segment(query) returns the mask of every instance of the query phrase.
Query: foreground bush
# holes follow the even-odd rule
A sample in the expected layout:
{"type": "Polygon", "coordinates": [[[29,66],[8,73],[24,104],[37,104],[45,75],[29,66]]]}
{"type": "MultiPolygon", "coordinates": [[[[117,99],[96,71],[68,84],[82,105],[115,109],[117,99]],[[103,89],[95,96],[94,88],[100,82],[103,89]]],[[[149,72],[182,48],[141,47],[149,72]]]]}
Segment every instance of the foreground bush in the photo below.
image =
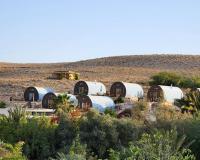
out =
{"type": "Polygon", "coordinates": [[[129,142],[132,141],[136,140],[140,131],[140,128],[135,126],[131,119],[117,119],[112,117],[108,115],[101,115],[95,111],[91,111],[86,114],[86,116],[81,119],[80,120],[80,125],[79,130],[80,138],[83,143],[87,145],[87,149],[94,153],[96,155],[100,157],[98,158],[106,158],[108,155],[108,151],[111,147],[112,148],[116,149],[121,147],[122,146],[128,146],[129,142]]]}
{"type": "Polygon", "coordinates": [[[186,149],[182,148],[183,143],[185,138],[178,139],[178,136],[176,131],[174,130],[170,130],[172,131],[156,131],[155,133],[151,134],[143,134],[140,140],[137,141],[130,144],[130,146],[126,148],[122,148],[122,149],[118,151],[110,150],[110,160],[122,160],[126,159],[135,160],[182,160],[195,160],[194,156],[189,149],[186,149]]]}
{"type": "Polygon", "coordinates": [[[7,142],[13,144],[17,143],[19,141],[24,141],[23,149],[23,153],[27,156],[28,159],[42,159],[40,160],[46,159],[50,156],[54,154],[55,152],[54,143],[55,145],[55,131],[56,125],[51,123],[50,119],[46,117],[42,117],[38,118],[35,117],[31,119],[27,119],[24,115],[24,111],[19,108],[17,108],[9,112],[9,116],[7,117],[1,116],[0,119],[0,139],[1,139],[5,142],[7,142]]]}
{"type": "Polygon", "coordinates": [[[50,160],[86,160],[87,153],[86,152],[86,145],[81,144],[79,137],[78,135],[73,142],[70,148],[68,153],[67,154],[65,153],[56,153],[58,154],[54,157],[56,158],[50,158],[50,160]]]}
{"type": "Polygon", "coordinates": [[[23,142],[19,142],[13,145],[11,144],[5,143],[1,141],[0,142],[0,160],[25,160],[27,159],[23,156],[22,151],[22,147],[24,143],[23,142]]]}
{"type": "MultiPolygon", "coordinates": [[[[140,150],[135,151],[132,149],[145,148],[147,159],[158,152],[157,147],[151,148],[154,145],[159,145],[163,155],[167,150],[176,149],[170,147],[178,145],[174,145],[183,143],[174,137],[174,132],[171,133],[171,129],[176,125],[178,136],[186,135],[185,143],[188,144],[193,141],[190,147],[191,151],[200,160],[199,148],[200,144],[200,117],[179,118],[186,116],[183,114],[179,116],[175,111],[158,110],[160,115],[155,123],[149,124],[137,124],[134,119],[128,118],[118,119],[109,115],[102,115],[93,110],[90,111],[79,119],[73,119],[72,117],[68,117],[68,111],[59,118],[59,123],[57,124],[52,123],[48,117],[34,117],[30,119],[27,119],[22,109],[18,109],[11,111],[9,117],[0,116],[0,138],[5,142],[13,145],[20,141],[24,141],[23,152],[28,159],[47,159],[50,157],[57,159],[73,159],[84,158],[93,160],[98,158],[103,159],[109,158],[109,154],[122,160],[124,156],[138,156],[139,152],[142,156],[143,152],[140,150]],[[109,151],[110,149],[114,150],[112,155],[109,151]],[[159,132],[153,132],[156,128],[159,132]],[[129,153],[133,150],[135,153],[129,153]],[[173,138],[169,141],[169,137],[173,138]],[[147,145],[149,141],[151,145],[147,145]]],[[[170,155],[171,157],[176,156],[180,156],[179,157],[187,155],[191,158],[191,154],[181,148],[176,150],[178,154],[170,155]]],[[[144,111],[144,107],[139,104],[138,106],[139,110],[144,111]]]]}

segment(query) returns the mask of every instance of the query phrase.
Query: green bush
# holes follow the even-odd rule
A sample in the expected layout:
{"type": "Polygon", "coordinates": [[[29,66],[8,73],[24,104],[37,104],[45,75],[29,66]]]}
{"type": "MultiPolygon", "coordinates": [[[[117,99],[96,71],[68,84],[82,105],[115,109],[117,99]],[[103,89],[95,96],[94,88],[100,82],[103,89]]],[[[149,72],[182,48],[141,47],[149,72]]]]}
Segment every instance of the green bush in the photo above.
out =
{"type": "Polygon", "coordinates": [[[22,151],[22,147],[24,143],[25,142],[19,142],[13,145],[11,144],[5,143],[1,141],[0,142],[0,160],[26,160],[25,156],[23,156],[22,151]]]}
{"type": "Polygon", "coordinates": [[[10,111],[8,117],[2,116],[0,118],[0,139],[4,141],[5,142],[13,144],[17,143],[19,141],[23,141],[24,143],[23,148],[23,152],[27,157],[29,159],[47,159],[47,158],[55,153],[55,131],[56,125],[51,123],[51,122],[50,118],[44,117],[35,118],[35,117],[28,119],[24,115],[24,111],[18,108],[14,108],[16,109],[10,111]]]}
{"type": "Polygon", "coordinates": [[[56,142],[55,145],[56,149],[60,152],[64,152],[64,153],[68,152],[71,145],[77,134],[77,126],[78,128],[76,121],[74,121],[71,119],[70,119],[66,116],[67,117],[62,117],[61,116],[60,121],[55,131],[56,142]]]}
{"type": "Polygon", "coordinates": [[[104,112],[106,115],[109,115],[113,117],[117,117],[117,114],[115,110],[114,109],[106,108],[104,112]]]}
{"type": "Polygon", "coordinates": [[[80,118],[80,123],[79,132],[81,141],[87,145],[87,149],[89,150],[100,158],[107,158],[108,156],[108,152],[109,148],[113,148],[115,149],[120,148],[123,146],[128,146],[129,142],[137,139],[142,129],[139,127],[137,127],[131,119],[117,119],[108,115],[101,115],[98,113],[94,111],[89,111],[86,116],[81,119],[80,118]]]}
{"type": "Polygon", "coordinates": [[[175,73],[169,72],[161,72],[157,74],[152,76],[150,81],[149,82],[150,85],[165,85],[169,86],[171,85],[180,87],[185,88],[199,88],[200,86],[200,77],[186,77],[175,73]]]}
{"type": "Polygon", "coordinates": [[[184,137],[180,139],[178,137],[178,133],[174,130],[170,130],[172,131],[157,131],[152,134],[146,134],[146,133],[142,135],[141,139],[135,142],[130,144],[130,146],[126,148],[122,148],[122,149],[118,151],[110,150],[110,160],[122,160],[127,159],[142,160],[146,159],[147,160],[156,160],[160,159],[165,160],[195,160],[194,156],[189,149],[186,149],[182,148],[184,141],[184,137]]]}
{"type": "Polygon", "coordinates": [[[0,101],[0,108],[6,108],[6,103],[2,101],[0,101]]]}
{"type": "Polygon", "coordinates": [[[61,152],[57,153],[57,154],[55,158],[55,159],[54,158],[50,158],[50,160],[81,160],[86,160],[86,145],[81,144],[79,136],[77,136],[73,142],[67,154],[65,153],[59,153],[61,152]]]}
{"type": "Polygon", "coordinates": [[[193,114],[200,110],[200,94],[197,92],[190,92],[186,94],[186,96],[179,100],[177,100],[176,99],[175,104],[182,109],[182,112],[186,112],[184,111],[188,112],[193,113],[193,114]]]}
{"type": "Polygon", "coordinates": [[[114,125],[114,123],[113,118],[107,115],[103,116],[98,113],[95,111],[91,111],[87,113],[87,115],[80,120],[80,138],[82,142],[86,144],[88,149],[96,155],[97,155],[101,158],[105,158],[107,156],[109,147],[110,148],[115,148],[118,144],[118,133],[116,129],[116,125],[114,125]]]}
{"type": "Polygon", "coordinates": [[[200,120],[197,116],[197,119],[192,119],[181,121],[176,122],[175,125],[177,126],[177,130],[179,134],[180,135],[184,135],[182,134],[186,135],[186,142],[188,143],[193,142],[190,147],[189,147],[196,157],[198,159],[200,159],[200,154],[199,150],[200,142],[200,120]]]}

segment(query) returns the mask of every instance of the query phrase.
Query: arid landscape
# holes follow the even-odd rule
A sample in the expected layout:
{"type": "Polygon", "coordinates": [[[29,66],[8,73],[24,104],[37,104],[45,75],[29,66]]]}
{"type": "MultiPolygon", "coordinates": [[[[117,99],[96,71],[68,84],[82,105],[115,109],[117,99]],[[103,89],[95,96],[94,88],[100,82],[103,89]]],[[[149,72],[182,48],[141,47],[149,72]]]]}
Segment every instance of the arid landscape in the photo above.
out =
{"type": "Polygon", "coordinates": [[[73,91],[73,85],[77,82],[65,79],[61,80],[57,80],[49,79],[52,72],[59,70],[71,70],[76,71],[80,73],[80,79],[83,80],[99,81],[104,82],[109,89],[111,82],[117,81],[136,82],[144,86],[148,86],[148,81],[151,76],[161,71],[168,71],[177,72],[187,76],[200,76],[200,56],[184,55],[137,55],[133,56],[126,56],[110,57],[87,60],[70,63],[65,62],[61,63],[41,64],[17,64],[0,62],[0,98],[8,100],[11,95],[18,98],[23,98],[23,92],[26,87],[31,86],[52,87],[58,92],[73,91]]]}

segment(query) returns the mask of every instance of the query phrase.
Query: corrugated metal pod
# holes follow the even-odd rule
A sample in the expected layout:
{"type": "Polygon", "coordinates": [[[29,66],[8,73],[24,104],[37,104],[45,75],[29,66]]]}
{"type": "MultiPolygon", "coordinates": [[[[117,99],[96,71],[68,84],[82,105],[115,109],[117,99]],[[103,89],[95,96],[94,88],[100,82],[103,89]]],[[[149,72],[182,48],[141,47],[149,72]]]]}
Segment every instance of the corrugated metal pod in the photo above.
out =
{"type": "Polygon", "coordinates": [[[151,86],[149,90],[148,91],[147,95],[148,101],[152,102],[167,101],[165,102],[175,103],[173,102],[177,99],[179,99],[183,98],[184,95],[181,89],[177,87],[170,86],[156,85],[155,86],[151,86]]]}
{"type": "Polygon", "coordinates": [[[96,82],[84,81],[80,81],[76,83],[74,87],[74,95],[101,95],[101,96],[106,94],[106,88],[104,84],[100,82],[96,82]]]}
{"type": "Polygon", "coordinates": [[[78,101],[78,104],[80,108],[84,110],[88,110],[90,108],[94,108],[98,110],[100,112],[104,112],[106,108],[111,108],[109,109],[115,108],[115,104],[113,100],[109,97],[105,96],[90,96],[92,95],[88,96],[84,95],[83,96],[79,96],[77,97],[78,101]]]}
{"type": "MultiPolygon", "coordinates": [[[[47,93],[44,97],[42,101],[42,107],[45,108],[55,108],[55,99],[58,97],[56,96],[63,95],[66,93],[47,93]]],[[[78,101],[76,97],[77,96],[75,96],[71,94],[65,94],[69,97],[69,102],[71,102],[73,106],[74,104],[75,108],[78,104],[78,101]]]]}
{"type": "Polygon", "coordinates": [[[27,101],[42,101],[43,98],[45,94],[50,93],[50,92],[54,93],[54,90],[51,88],[34,87],[33,87],[29,87],[25,89],[24,96],[24,100],[27,101]]]}
{"type": "Polygon", "coordinates": [[[116,97],[133,98],[143,98],[144,96],[144,92],[142,86],[138,84],[134,83],[119,82],[115,82],[111,85],[110,92],[110,96],[112,97],[116,97]]]}

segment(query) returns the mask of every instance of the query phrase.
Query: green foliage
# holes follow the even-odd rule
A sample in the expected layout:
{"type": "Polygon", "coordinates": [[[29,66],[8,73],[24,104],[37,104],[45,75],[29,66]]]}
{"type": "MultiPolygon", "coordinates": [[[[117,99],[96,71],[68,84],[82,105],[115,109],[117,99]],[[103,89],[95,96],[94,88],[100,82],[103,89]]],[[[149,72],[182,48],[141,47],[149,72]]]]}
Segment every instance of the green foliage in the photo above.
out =
{"type": "Polygon", "coordinates": [[[20,121],[21,120],[26,118],[26,113],[25,108],[24,110],[21,106],[17,106],[13,108],[12,108],[8,111],[9,115],[8,117],[8,121],[15,122],[15,123],[19,123],[20,121]]]}
{"type": "Polygon", "coordinates": [[[64,95],[60,95],[55,99],[56,113],[59,115],[57,116],[62,116],[62,114],[66,115],[67,114],[74,110],[75,106],[70,103],[69,100],[69,98],[71,97],[67,96],[67,94],[62,94],[64,95]]]}
{"type": "Polygon", "coordinates": [[[136,141],[135,143],[131,143],[129,147],[127,148],[123,148],[119,151],[110,150],[110,160],[123,160],[125,159],[130,160],[134,159],[135,160],[145,160],[143,159],[150,160],[195,160],[195,159],[194,155],[192,155],[190,150],[188,149],[182,148],[185,138],[185,137],[179,139],[178,136],[177,132],[174,130],[170,130],[172,131],[157,131],[152,134],[143,134],[140,140],[136,141]]]}
{"type": "Polygon", "coordinates": [[[124,103],[124,98],[122,97],[118,97],[114,102],[115,104],[124,103]]]}
{"type": "Polygon", "coordinates": [[[33,118],[28,121],[29,122],[24,125],[23,125],[20,133],[18,138],[20,138],[25,142],[24,149],[24,154],[30,159],[40,159],[42,160],[47,158],[53,154],[55,153],[55,145],[54,147],[55,141],[55,133],[56,125],[52,124],[50,119],[46,117],[41,117],[39,118],[33,118]]]}
{"type": "Polygon", "coordinates": [[[198,77],[193,77],[191,78],[179,75],[175,73],[167,72],[161,72],[151,77],[151,81],[148,83],[151,85],[165,85],[169,86],[171,85],[180,87],[185,88],[199,88],[200,86],[200,78],[198,77]]]}
{"type": "Polygon", "coordinates": [[[112,125],[116,126],[116,131],[118,134],[118,142],[116,144],[117,146],[115,147],[120,148],[122,146],[128,146],[128,144],[132,141],[133,141],[137,140],[142,131],[144,131],[142,127],[138,126],[136,126],[134,122],[130,119],[126,118],[127,119],[116,119],[114,120],[114,124],[112,125]]]}
{"type": "Polygon", "coordinates": [[[110,148],[114,148],[118,143],[118,133],[116,129],[116,125],[114,125],[114,123],[113,118],[107,115],[103,116],[94,111],[91,111],[87,113],[87,115],[80,120],[80,138],[83,143],[87,144],[88,149],[89,149],[97,155],[102,158],[105,158],[107,153],[107,150],[110,148]]]}
{"type": "Polygon", "coordinates": [[[122,145],[127,146],[129,142],[134,140],[137,139],[138,135],[140,129],[135,126],[131,119],[117,119],[112,117],[108,115],[101,115],[95,111],[91,111],[86,114],[87,115],[80,120],[80,124],[79,131],[81,141],[87,145],[88,150],[96,155],[100,158],[105,158],[108,156],[108,152],[109,148],[120,148],[122,145]]]}
{"type": "Polygon", "coordinates": [[[0,160],[25,160],[27,159],[23,156],[22,151],[22,147],[24,143],[25,142],[19,142],[14,145],[2,142],[1,140],[0,143],[0,160]]]}
{"type": "Polygon", "coordinates": [[[200,94],[197,92],[190,92],[186,94],[186,96],[179,100],[176,100],[175,104],[181,108],[183,112],[185,111],[193,113],[198,111],[199,109],[200,111],[200,94]]]}
{"type": "Polygon", "coordinates": [[[0,101],[0,108],[6,108],[6,103],[2,101],[0,101]]]}
{"type": "Polygon", "coordinates": [[[55,158],[56,159],[52,158],[49,160],[86,160],[86,145],[81,144],[79,137],[78,135],[73,142],[69,150],[68,154],[65,155],[64,153],[58,153],[55,158]]]}
{"type": "Polygon", "coordinates": [[[192,119],[181,121],[176,122],[175,125],[177,126],[177,130],[179,134],[180,135],[184,135],[182,134],[186,135],[186,142],[189,143],[193,141],[194,142],[190,145],[189,149],[190,148],[198,160],[199,158],[200,160],[200,154],[199,150],[200,142],[200,118],[199,116],[194,119],[192,119]]]}
{"type": "Polygon", "coordinates": [[[65,117],[60,117],[60,121],[57,128],[56,127],[55,133],[56,141],[55,145],[57,149],[59,152],[63,152],[68,151],[73,141],[77,134],[77,126],[76,121],[72,121],[74,120],[68,118],[67,116],[63,116],[65,117]]]}
{"type": "Polygon", "coordinates": [[[10,111],[8,116],[9,117],[1,116],[0,121],[0,139],[1,139],[6,142],[13,144],[17,143],[19,141],[24,141],[23,152],[29,159],[45,159],[55,153],[54,142],[55,144],[55,129],[56,125],[52,124],[50,119],[46,117],[35,118],[27,119],[24,111],[18,108],[14,108],[16,109],[10,111]]]}
{"type": "Polygon", "coordinates": [[[106,108],[104,112],[106,115],[109,115],[113,117],[117,117],[117,114],[115,110],[114,109],[106,108]]]}

